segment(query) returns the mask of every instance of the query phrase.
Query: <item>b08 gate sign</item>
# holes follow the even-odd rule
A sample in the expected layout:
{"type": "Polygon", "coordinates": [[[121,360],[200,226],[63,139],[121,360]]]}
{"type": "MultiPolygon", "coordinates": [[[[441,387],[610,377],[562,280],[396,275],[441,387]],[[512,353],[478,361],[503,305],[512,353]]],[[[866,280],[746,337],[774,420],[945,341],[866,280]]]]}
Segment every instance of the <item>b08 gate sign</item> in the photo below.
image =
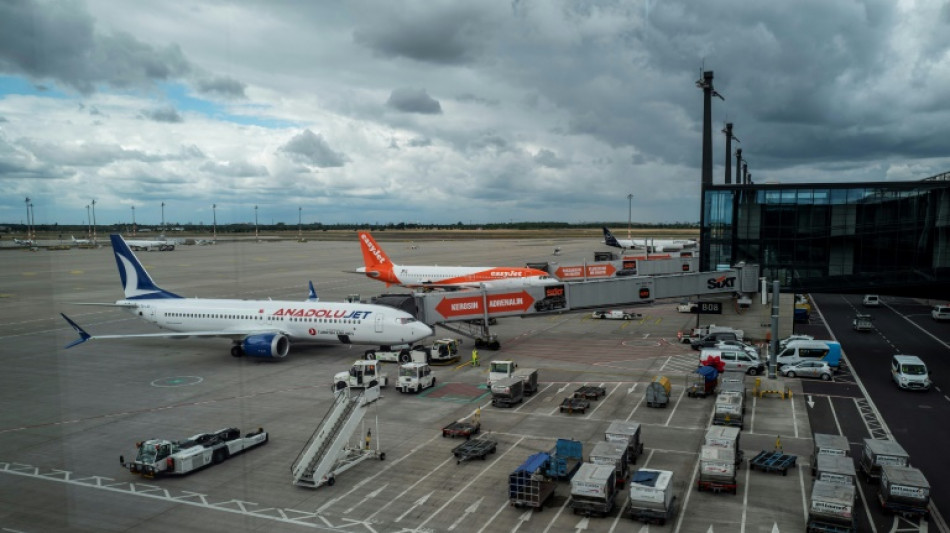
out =
{"type": "Polygon", "coordinates": [[[722,314],[722,302],[706,301],[699,301],[695,307],[693,308],[695,313],[702,314],[722,314]]]}

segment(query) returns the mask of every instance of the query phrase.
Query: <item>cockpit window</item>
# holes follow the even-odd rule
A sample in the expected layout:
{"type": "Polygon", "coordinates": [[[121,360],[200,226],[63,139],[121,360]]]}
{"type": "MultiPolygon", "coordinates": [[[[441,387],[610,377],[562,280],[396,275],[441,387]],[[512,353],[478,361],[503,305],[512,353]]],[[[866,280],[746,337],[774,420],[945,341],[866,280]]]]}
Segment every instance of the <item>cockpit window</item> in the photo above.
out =
{"type": "Polygon", "coordinates": [[[396,321],[399,324],[408,324],[413,323],[418,321],[414,318],[411,317],[407,318],[397,318],[396,321]]]}

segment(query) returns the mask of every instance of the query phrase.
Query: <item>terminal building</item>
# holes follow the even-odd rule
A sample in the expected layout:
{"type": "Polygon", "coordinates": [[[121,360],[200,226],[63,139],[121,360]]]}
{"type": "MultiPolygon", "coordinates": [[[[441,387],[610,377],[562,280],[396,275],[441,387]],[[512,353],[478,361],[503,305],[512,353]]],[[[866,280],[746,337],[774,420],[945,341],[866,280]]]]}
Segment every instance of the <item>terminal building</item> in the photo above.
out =
{"type": "Polygon", "coordinates": [[[950,172],[915,182],[816,183],[788,184],[704,184],[702,188],[702,213],[700,271],[708,271],[745,262],[759,265],[761,275],[770,280],[779,280],[782,292],[874,293],[950,300],[950,172]]]}

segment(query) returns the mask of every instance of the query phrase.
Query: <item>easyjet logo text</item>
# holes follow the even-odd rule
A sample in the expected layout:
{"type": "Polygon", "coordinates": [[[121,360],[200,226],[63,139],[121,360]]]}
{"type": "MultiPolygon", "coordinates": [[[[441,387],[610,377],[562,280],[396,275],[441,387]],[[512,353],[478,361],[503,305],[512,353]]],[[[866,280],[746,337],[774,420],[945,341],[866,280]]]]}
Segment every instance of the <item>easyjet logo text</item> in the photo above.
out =
{"type": "Polygon", "coordinates": [[[360,237],[366,247],[371,254],[376,258],[377,262],[382,263],[386,263],[386,261],[380,249],[379,249],[374,245],[366,234],[361,234],[360,237]]]}

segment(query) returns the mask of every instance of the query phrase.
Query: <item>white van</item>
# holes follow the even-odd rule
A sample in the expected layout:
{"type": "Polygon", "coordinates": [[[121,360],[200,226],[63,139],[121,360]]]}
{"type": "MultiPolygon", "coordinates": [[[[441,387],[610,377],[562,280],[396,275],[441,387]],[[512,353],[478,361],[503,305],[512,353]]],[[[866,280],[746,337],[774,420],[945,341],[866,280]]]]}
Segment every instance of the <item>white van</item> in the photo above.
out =
{"type": "Polygon", "coordinates": [[[764,363],[755,355],[748,352],[741,347],[725,347],[703,348],[700,355],[701,362],[710,357],[718,357],[725,365],[725,371],[735,371],[747,373],[750,375],[756,375],[764,372],[765,367],[764,363]]]}
{"type": "Polygon", "coordinates": [[[926,364],[919,357],[911,355],[893,355],[891,365],[891,371],[892,377],[895,383],[899,388],[904,389],[921,390],[925,391],[929,390],[932,384],[926,364]]]}
{"type": "Polygon", "coordinates": [[[780,351],[776,357],[776,364],[779,369],[786,365],[796,364],[804,360],[825,360],[836,372],[840,365],[841,353],[840,344],[834,341],[812,340],[795,340],[788,343],[784,349],[780,351]]]}
{"type": "Polygon", "coordinates": [[[937,305],[932,308],[931,317],[936,321],[950,320],[950,305],[937,305]]]}
{"type": "Polygon", "coordinates": [[[881,304],[879,296],[874,294],[869,294],[864,296],[863,301],[863,305],[869,307],[877,307],[881,304]]]}

